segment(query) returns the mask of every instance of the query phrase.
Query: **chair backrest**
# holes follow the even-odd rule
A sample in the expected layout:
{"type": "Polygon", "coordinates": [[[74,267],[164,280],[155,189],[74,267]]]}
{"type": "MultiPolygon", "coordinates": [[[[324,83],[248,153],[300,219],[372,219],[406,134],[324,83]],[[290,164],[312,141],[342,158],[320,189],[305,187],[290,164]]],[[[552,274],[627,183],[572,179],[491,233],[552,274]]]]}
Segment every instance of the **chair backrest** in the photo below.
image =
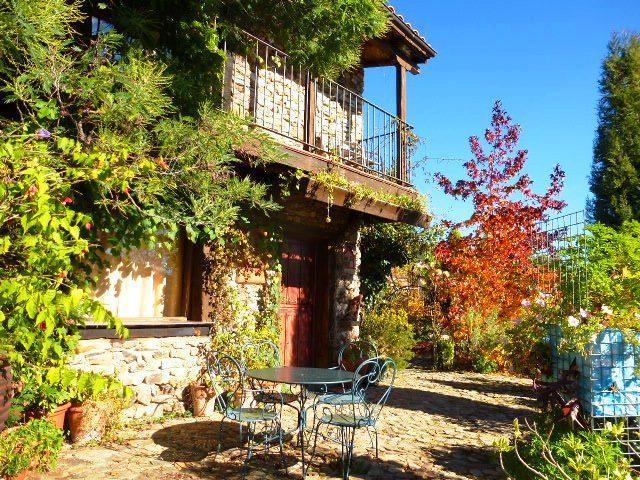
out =
{"type": "Polygon", "coordinates": [[[269,340],[257,340],[244,344],[241,348],[241,361],[244,366],[249,369],[260,368],[275,367],[280,366],[281,362],[280,349],[275,343],[269,340]]]}
{"type": "Polygon", "coordinates": [[[376,347],[372,342],[365,340],[356,340],[345,344],[341,347],[338,353],[338,367],[346,371],[355,371],[361,364],[367,360],[378,356],[378,352],[376,347]]]}
{"type": "Polygon", "coordinates": [[[363,362],[356,370],[352,388],[354,416],[364,417],[364,420],[372,420],[376,421],[387,402],[394,385],[397,372],[397,368],[396,364],[392,359],[383,357],[375,357],[363,362]]]}
{"type": "Polygon", "coordinates": [[[242,403],[242,397],[244,390],[245,370],[238,361],[228,355],[224,355],[218,356],[214,353],[207,356],[207,369],[215,394],[214,401],[219,408],[224,411],[238,398],[242,403]]]}

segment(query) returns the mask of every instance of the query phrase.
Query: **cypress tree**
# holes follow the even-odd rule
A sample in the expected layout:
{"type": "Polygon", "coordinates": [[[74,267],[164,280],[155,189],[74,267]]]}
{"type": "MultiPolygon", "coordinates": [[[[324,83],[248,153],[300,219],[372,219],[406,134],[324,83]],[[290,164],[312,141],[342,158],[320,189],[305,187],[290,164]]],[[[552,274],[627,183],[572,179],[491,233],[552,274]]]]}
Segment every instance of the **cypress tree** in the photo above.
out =
{"type": "Polygon", "coordinates": [[[640,34],[614,34],[608,48],[609,52],[603,63],[600,84],[601,98],[598,107],[599,122],[594,147],[594,157],[590,181],[590,186],[593,197],[589,203],[588,208],[591,219],[612,226],[620,226],[625,220],[640,220],[640,34]]]}

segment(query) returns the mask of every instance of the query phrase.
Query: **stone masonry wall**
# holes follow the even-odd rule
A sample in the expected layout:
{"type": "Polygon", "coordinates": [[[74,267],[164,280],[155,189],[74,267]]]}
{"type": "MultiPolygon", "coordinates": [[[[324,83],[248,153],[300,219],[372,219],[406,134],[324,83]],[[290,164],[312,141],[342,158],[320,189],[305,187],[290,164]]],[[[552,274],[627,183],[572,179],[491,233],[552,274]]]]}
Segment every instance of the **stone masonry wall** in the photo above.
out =
{"type": "MultiPolygon", "coordinates": [[[[304,123],[306,104],[306,72],[286,64],[282,58],[277,60],[273,58],[266,64],[255,65],[255,60],[250,60],[238,54],[229,54],[226,60],[223,93],[226,108],[234,113],[251,115],[254,119],[255,123],[268,129],[281,143],[302,149],[305,131],[304,123]]],[[[362,144],[364,137],[364,104],[359,96],[364,90],[364,70],[356,69],[344,74],[337,83],[318,80],[316,86],[315,137],[313,141],[315,147],[354,161],[362,161],[362,144]],[[350,91],[337,85],[345,85],[350,91]]]]}
{"type": "Polygon", "coordinates": [[[361,300],[359,270],[361,261],[360,242],[361,235],[357,225],[351,227],[336,241],[331,245],[332,255],[333,293],[331,307],[331,318],[330,341],[334,351],[338,350],[340,345],[358,338],[360,321],[359,314],[361,300]]]}
{"type": "Polygon", "coordinates": [[[184,395],[190,382],[197,377],[201,367],[201,357],[198,352],[199,348],[209,343],[209,337],[188,336],[184,337],[152,338],[141,338],[125,340],[107,339],[81,340],[77,354],[71,362],[70,367],[110,375],[115,375],[126,385],[131,387],[135,393],[134,403],[124,412],[126,418],[139,418],[145,416],[153,416],[158,417],[168,413],[179,413],[184,411],[184,395]]]}

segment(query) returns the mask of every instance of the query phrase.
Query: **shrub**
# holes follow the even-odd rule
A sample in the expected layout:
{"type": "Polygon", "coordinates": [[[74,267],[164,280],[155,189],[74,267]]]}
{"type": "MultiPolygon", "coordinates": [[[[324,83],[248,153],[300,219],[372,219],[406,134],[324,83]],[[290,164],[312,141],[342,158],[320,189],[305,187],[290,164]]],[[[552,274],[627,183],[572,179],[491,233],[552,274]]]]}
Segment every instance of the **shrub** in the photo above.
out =
{"type": "Polygon", "coordinates": [[[509,479],[524,480],[542,478],[550,480],[579,480],[594,479],[629,480],[633,478],[630,466],[619,444],[613,440],[624,432],[623,425],[608,425],[603,432],[584,431],[574,432],[569,429],[569,424],[558,425],[544,419],[538,422],[530,423],[526,421],[523,432],[517,419],[514,423],[514,433],[512,439],[504,438],[495,443],[500,455],[502,467],[509,479]]]}
{"type": "Polygon", "coordinates": [[[508,348],[512,352],[514,365],[532,365],[536,362],[548,363],[540,353],[544,351],[538,343],[545,335],[548,326],[559,326],[562,330],[562,339],[559,346],[562,351],[586,352],[594,338],[607,327],[622,330],[626,342],[638,344],[637,335],[640,316],[640,222],[626,222],[617,230],[601,224],[590,225],[587,234],[568,238],[568,246],[557,253],[555,270],[563,274],[556,279],[558,294],[538,292],[536,296],[523,299],[522,303],[525,307],[521,313],[521,322],[509,331],[512,339],[508,348]]]}
{"type": "Polygon", "coordinates": [[[465,316],[467,337],[460,343],[459,360],[463,366],[468,367],[479,373],[491,373],[499,370],[505,366],[505,356],[504,345],[508,344],[506,335],[507,325],[498,318],[497,311],[482,316],[472,310],[465,316]]]}
{"type": "Polygon", "coordinates": [[[395,361],[399,368],[406,368],[409,362],[413,357],[413,349],[416,344],[412,325],[409,323],[407,311],[400,309],[385,309],[375,310],[367,313],[362,324],[361,333],[361,337],[369,340],[376,344],[381,355],[385,355],[391,358],[395,361]]]}
{"type": "Polygon", "coordinates": [[[51,423],[45,420],[36,419],[24,424],[7,430],[0,434],[0,475],[11,477],[27,470],[43,472],[47,471],[54,467],[63,442],[63,432],[51,423]]]}
{"type": "Polygon", "coordinates": [[[448,370],[452,368],[455,360],[455,343],[450,337],[442,336],[434,343],[434,367],[439,370],[448,370]]]}

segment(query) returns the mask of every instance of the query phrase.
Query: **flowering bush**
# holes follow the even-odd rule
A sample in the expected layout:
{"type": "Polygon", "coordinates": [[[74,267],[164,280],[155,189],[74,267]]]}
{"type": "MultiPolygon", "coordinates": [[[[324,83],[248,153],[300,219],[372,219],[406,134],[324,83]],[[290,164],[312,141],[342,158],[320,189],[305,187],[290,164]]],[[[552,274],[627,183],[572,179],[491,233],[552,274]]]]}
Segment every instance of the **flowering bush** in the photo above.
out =
{"type": "MultiPolygon", "coordinates": [[[[559,262],[558,271],[562,272],[562,277],[555,280],[555,294],[539,292],[534,296],[522,300],[523,313],[512,330],[513,347],[516,352],[528,352],[535,357],[532,349],[525,347],[538,343],[544,338],[548,326],[559,326],[563,332],[559,347],[565,351],[586,352],[599,333],[606,328],[618,329],[623,332],[627,341],[637,345],[640,328],[640,222],[627,222],[618,230],[599,224],[591,225],[586,236],[575,242],[567,249],[558,253],[559,262]],[[589,294],[582,298],[576,298],[575,290],[578,285],[589,294]],[[579,263],[583,268],[576,268],[579,263]]],[[[529,365],[535,361],[529,357],[529,365]]]]}

